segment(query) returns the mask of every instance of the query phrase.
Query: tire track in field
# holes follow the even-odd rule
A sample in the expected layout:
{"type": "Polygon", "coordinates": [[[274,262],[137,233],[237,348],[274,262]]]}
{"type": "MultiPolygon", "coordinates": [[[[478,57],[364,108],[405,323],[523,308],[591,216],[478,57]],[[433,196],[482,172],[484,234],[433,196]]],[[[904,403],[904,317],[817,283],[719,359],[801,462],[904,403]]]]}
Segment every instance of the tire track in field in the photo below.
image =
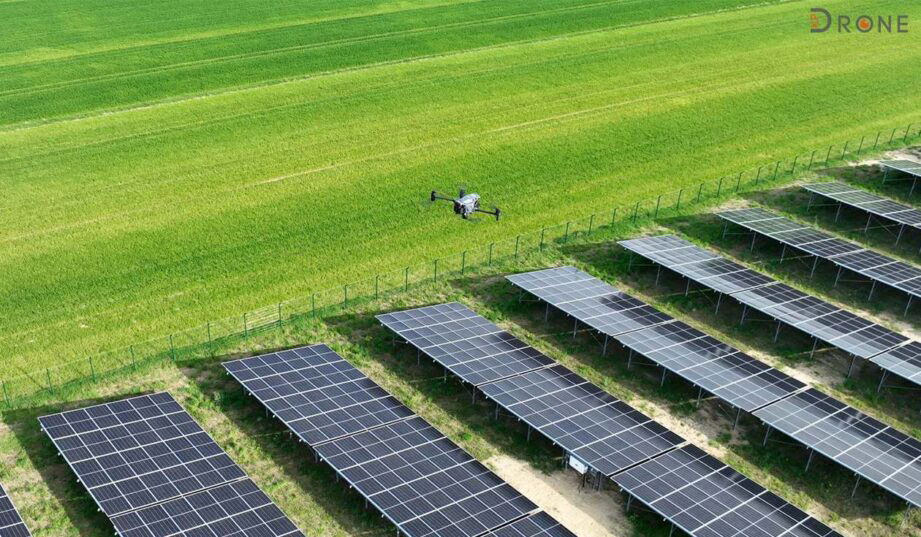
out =
{"type": "MultiPolygon", "coordinates": [[[[260,90],[271,87],[299,83],[304,81],[398,65],[405,65],[446,58],[455,57],[529,45],[550,43],[572,39],[578,37],[670,22],[705,17],[728,12],[733,12],[801,1],[802,0],[776,0],[727,9],[722,9],[692,14],[660,18],[643,22],[609,26],[595,29],[565,33],[550,37],[529,39],[447,52],[421,55],[314,73],[302,76],[273,79],[268,81],[231,87],[221,90],[157,100],[137,105],[98,111],[50,120],[31,120],[0,127],[0,132],[15,132],[41,126],[74,122],[143,110],[149,110],[199,100],[260,90]]],[[[755,25],[760,28],[768,25],[755,25]]]]}
{"type": "MultiPolygon", "coordinates": [[[[148,48],[164,45],[174,45],[190,44],[205,39],[231,37],[239,35],[304,27],[320,24],[398,14],[424,10],[483,3],[489,0],[457,0],[445,2],[429,4],[399,9],[388,9],[336,16],[320,17],[313,19],[301,19],[279,24],[256,25],[248,27],[227,28],[210,32],[205,31],[189,36],[184,36],[144,42],[135,42],[121,46],[102,47],[60,56],[40,59],[6,63],[0,62],[0,67],[28,66],[117,52],[148,48]]],[[[23,32],[18,35],[27,34],[31,37],[50,36],[56,32],[39,33],[23,32]]],[[[125,25],[121,29],[145,27],[147,20],[129,26],[125,25]]],[[[5,55],[25,52],[29,50],[22,50],[0,54],[0,60],[5,55]]],[[[4,1],[16,2],[25,0],[0,0],[0,4],[4,1]]],[[[7,34],[13,36],[18,34],[7,34]]]]}
{"type": "MultiPolygon", "coordinates": [[[[725,77],[750,71],[747,67],[728,68],[718,71],[713,71],[702,67],[697,77],[683,78],[680,82],[676,81],[675,84],[686,85],[691,82],[704,82],[709,81],[715,77],[725,77]]],[[[657,83],[658,79],[654,77],[648,80],[629,85],[616,87],[589,93],[580,93],[564,99],[554,99],[554,103],[558,104],[568,101],[576,100],[608,93],[637,89],[657,83]]],[[[83,192],[96,194],[103,191],[116,189],[128,185],[140,182],[146,182],[146,178],[139,177],[128,181],[124,181],[83,192]]],[[[482,69],[472,74],[487,73],[515,66],[502,66],[502,67],[482,69]]],[[[270,150],[258,154],[259,157],[267,157],[284,152],[284,150],[270,150]]],[[[74,201],[71,196],[63,195],[59,199],[66,199],[69,204],[78,204],[80,201],[74,201]]],[[[211,169],[227,165],[229,161],[223,161],[203,169],[211,169]]],[[[458,78],[468,78],[469,72],[445,78],[453,79],[458,78]]],[[[486,111],[482,114],[465,117],[476,119],[481,116],[494,114],[490,111],[486,111]]],[[[529,108],[545,106],[545,102],[528,104],[529,108]]],[[[49,206],[49,199],[44,199],[42,212],[46,211],[49,206]]],[[[672,66],[658,68],[658,71],[671,71],[672,66]]],[[[235,117],[252,117],[250,113],[233,115],[235,117]]],[[[554,58],[546,61],[558,62],[566,58],[554,58]]],[[[546,60],[536,60],[530,63],[536,64],[543,63],[546,60]]],[[[177,182],[187,180],[186,176],[174,180],[177,182]]],[[[582,56],[581,52],[566,55],[569,56],[582,56]]],[[[608,53],[611,49],[596,51],[600,53],[608,53]]],[[[204,120],[196,123],[211,123],[211,120],[204,120]]],[[[644,45],[641,43],[629,45],[638,47],[644,45]]],[[[254,155],[247,155],[247,160],[251,159],[254,155]]],[[[313,145],[303,148],[307,151],[313,145]]],[[[160,181],[160,185],[165,184],[164,180],[160,181]]],[[[420,81],[424,85],[428,81],[420,81]]],[[[20,158],[27,160],[29,156],[20,158]]],[[[288,107],[297,105],[284,105],[288,107]]],[[[730,33],[729,30],[722,33],[730,33]]],[[[595,54],[595,51],[587,54],[595,54]]],[[[620,49],[628,47],[617,47],[620,49]]]]}
{"type": "MultiPolygon", "coordinates": [[[[367,95],[394,88],[406,89],[416,86],[427,86],[431,84],[480,76],[544,64],[583,59],[593,56],[610,55],[617,51],[642,48],[654,44],[672,44],[691,39],[699,39],[700,34],[688,37],[672,37],[664,39],[651,39],[602,47],[586,52],[571,52],[559,53],[549,57],[466,71],[458,74],[445,74],[424,78],[415,78],[408,84],[401,80],[390,80],[371,86],[365,87],[361,92],[350,95],[348,99],[359,99],[367,95]]],[[[105,145],[132,139],[140,139],[202,126],[215,125],[237,119],[263,116],[276,111],[291,110],[315,105],[324,102],[342,100],[339,96],[307,100],[291,104],[268,106],[251,111],[224,115],[220,117],[206,119],[104,139],[86,143],[62,144],[50,151],[6,158],[0,158],[0,163],[34,160],[35,156],[48,156],[85,148],[105,145]]],[[[707,33],[708,38],[715,35],[728,36],[746,32],[751,28],[742,28],[712,33],[707,33]]],[[[647,73],[657,71],[667,71],[673,68],[669,66],[643,71],[647,73]]],[[[733,72],[745,70],[741,68],[733,72]]],[[[778,23],[770,26],[782,25],[778,23]]],[[[619,86],[625,88],[631,86],[619,86]]]]}
{"type": "Polygon", "coordinates": [[[118,80],[144,75],[171,71],[190,67],[221,64],[234,61],[260,58],[293,52],[319,49],[343,45],[354,44],[387,39],[394,37],[417,35],[455,29],[469,28],[517,20],[524,20],[549,15],[570,12],[613,4],[641,3],[646,0],[608,0],[600,2],[496,17],[381,33],[365,35],[349,38],[335,39],[301,45],[295,45],[245,53],[224,55],[212,58],[182,62],[161,66],[70,80],[18,89],[0,91],[0,97],[23,96],[54,89],[61,89],[94,82],[118,80]]]}

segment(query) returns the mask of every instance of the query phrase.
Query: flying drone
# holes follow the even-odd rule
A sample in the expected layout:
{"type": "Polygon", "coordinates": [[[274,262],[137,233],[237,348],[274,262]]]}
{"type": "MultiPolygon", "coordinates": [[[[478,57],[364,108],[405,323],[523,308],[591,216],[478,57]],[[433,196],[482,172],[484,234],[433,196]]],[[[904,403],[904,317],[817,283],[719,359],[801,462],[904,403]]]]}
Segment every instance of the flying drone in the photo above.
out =
{"type": "Polygon", "coordinates": [[[501,212],[499,208],[493,207],[493,211],[484,210],[480,208],[480,196],[475,193],[466,194],[465,189],[460,189],[458,197],[454,198],[442,195],[435,191],[431,191],[431,201],[441,200],[452,201],[454,212],[460,215],[464,219],[468,219],[473,213],[478,212],[494,215],[498,222],[501,212]]]}

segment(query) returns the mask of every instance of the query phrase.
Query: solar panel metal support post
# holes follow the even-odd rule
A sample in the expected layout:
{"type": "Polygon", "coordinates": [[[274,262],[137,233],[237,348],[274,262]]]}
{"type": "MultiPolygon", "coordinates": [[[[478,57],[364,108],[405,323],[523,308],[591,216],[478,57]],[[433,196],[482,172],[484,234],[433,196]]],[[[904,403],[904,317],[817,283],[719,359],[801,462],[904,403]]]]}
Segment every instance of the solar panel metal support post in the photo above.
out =
{"type": "Polygon", "coordinates": [[[748,307],[748,306],[743,304],[743,306],[740,319],[740,326],[744,323],[748,307]]]}
{"type": "Polygon", "coordinates": [[[775,329],[775,332],[773,340],[774,343],[778,343],[777,342],[779,338],[779,335],[782,323],[779,321],[777,321],[777,325],[775,329]]]}
{"type": "MultiPolygon", "coordinates": [[[[810,358],[812,358],[817,348],[818,342],[818,338],[814,337],[813,340],[814,340],[811,351],[810,352],[810,358]]],[[[776,343],[776,339],[775,337],[775,341],[776,343]]]]}
{"type": "Polygon", "coordinates": [[[853,488],[850,497],[851,501],[855,498],[857,491],[859,485],[861,481],[861,476],[857,474],[855,484],[853,488]]]}
{"type": "Polygon", "coordinates": [[[809,450],[809,454],[804,471],[804,472],[808,472],[815,454],[815,450],[810,448],[809,450]]]}
{"type": "Polygon", "coordinates": [[[731,430],[734,431],[737,427],[741,417],[742,410],[741,408],[737,408],[736,414],[734,419],[733,422],[731,430]]]}
{"type": "Polygon", "coordinates": [[[783,244],[782,247],[782,252],[779,261],[781,263],[783,263],[786,252],[786,244],[783,244]]]}
{"type": "Polygon", "coordinates": [[[877,387],[876,392],[879,393],[883,387],[889,371],[883,370],[880,381],[879,382],[877,387]]]}
{"type": "Polygon", "coordinates": [[[810,272],[810,279],[813,277],[820,257],[816,256],[815,255],[813,265],[810,272]]]}
{"type": "Polygon", "coordinates": [[[667,376],[668,371],[667,369],[663,367],[662,369],[662,373],[660,381],[660,388],[664,386],[667,376]]]}
{"type": "Polygon", "coordinates": [[[718,293],[718,298],[715,309],[715,313],[718,314],[723,296],[723,293],[718,293]]]}
{"type": "Polygon", "coordinates": [[[907,316],[910,307],[912,303],[913,297],[914,296],[909,294],[908,300],[905,309],[903,313],[903,316],[907,316]]]}
{"type": "Polygon", "coordinates": [[[851,357],[846,376],[846,378],[850,378],[852,374],[853,370],[857,357],[857,356],[852,354],[851,357]]]}
{"type": "Polygon", "coordinates": [[[605,334],[603,342],[602,351],[602,356],[604,357],[606,356],[609,340],[610,339],[608,335],[606,334],[605,334]]]}
{"type": "Polygon", "coordinates": [[[838,202],[838,206],[836,210],[835,220],[835,223],[837,223],[839,219],[842,209],[843,204],[838,202]]]}
{"type": "Polygon", "coordinates": [[[767,444],[772,428],[773,427],[767,426],[766,429],[765,434],[763,438],[762,444],[763,448],[767,444]]]}
{"type": "Polygon", "coordinates": [[[868,295],[868,301],[872,300],[872,299],[875,289],[877,283],[875,279],[871,284],[871,288],[868,295]]]}

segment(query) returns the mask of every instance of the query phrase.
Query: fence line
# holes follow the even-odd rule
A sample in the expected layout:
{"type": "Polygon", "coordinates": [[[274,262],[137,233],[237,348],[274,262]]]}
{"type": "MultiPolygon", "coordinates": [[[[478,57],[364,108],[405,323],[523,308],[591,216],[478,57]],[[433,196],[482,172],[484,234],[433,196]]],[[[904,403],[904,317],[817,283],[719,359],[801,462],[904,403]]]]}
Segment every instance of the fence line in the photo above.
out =
{"type": "Polygon", "coordinates": [[[694,187],[685,187],[625,206],[617,206],[576,219],[534,230],[444,257],[427,260],[419,263],[245,312],[240,315],[209,321],[202,325],[119,349],[69,361],[29,373],[0,380],[0,396],[7,409],[23,406],[38,398],[59,400],[66,388],[88,382],[98,382],[101,377],[114,373],[137,370],[141,365],[159,360],[196,359],[214,358],[216,345],[233,337],[247,338],[257,333],[280,326],[294,318],[320,318],[361,302],[377,299],[388,293],[405,293],[412,287],[460,276],[475,268],[490,268],[499,260],[517,259],[528,253],[541,252],[551,244],[565,244],[575,237],[587,237],[605,229],[611,230],[620,225],[633,226],[668,215],[674,215],[731,197],[743,190],[753,190],[810,172],[814,169],[860,157],[861,153],[904,146],[921,135],[921,129],[913,131],[912,126],[921,127],[921,123],[910,123],[904,129],[900,127],[828,146],[710,181],[705,181],[694,187]]]}

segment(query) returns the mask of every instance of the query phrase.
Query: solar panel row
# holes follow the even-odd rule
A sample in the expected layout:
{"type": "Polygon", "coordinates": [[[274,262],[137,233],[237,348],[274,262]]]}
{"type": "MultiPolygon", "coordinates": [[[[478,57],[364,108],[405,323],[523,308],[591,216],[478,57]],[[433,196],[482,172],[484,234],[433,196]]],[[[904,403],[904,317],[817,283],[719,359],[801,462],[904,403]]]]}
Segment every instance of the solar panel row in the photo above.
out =
{"type": "Polygon", "coordinates": [[[122,537],[211,536],[243,535],[280,536],[301,536],[300,531],[258,489],[216,443],[168,393],[162,392],[40,417],[40,426],[122,537]]]}
{"type": "Polygon", "coordinates": [[[0,485],[0,537],[31,537],[31,533],[25,525],[19,513],[16,509],[6,491],[2,485],[0,485]]]}
{"type": "Polygon", "coordinates": [[[866,232],[869,228],[873,218],[893,223],[899,227],[895,242],[897,246],[907,228],[916,228],[921,229],[921,210],[911,207],[840,182],[826,182],[802,185],[804,189],[810,192],[810,197],[808,208],[814,206],[814,199],[816,195],[829,199],[837,204],[836,222],[840,215],[842,206],[846,206],[866,212],[868,216],[865,226],[866,232]]]}
{"type": "MultiPolygon", "coordinates": [[[[680,437],[561,365],[545,366],[479,385],[478,389],[504,409],[562,447],[571,456],[598,472],[615,480],[625,490],[695,537],[764,536],[830,537],[838,534],[725,465],[684,442],[680,437]],[[678,454],[687,452],[709,469],[705,472],[689,471],[690,465],[678,454]],[[696,523],[689,523],[690,517],[697,517],[696,523]]],[[[452,372],[458,368],[443,347],[457,342],[453,334],[467,326],[476,326],[494,333],[503,333],[487,327],[490,323],[461,304],[451,303],[377,316],[383,324],[452,372]],[[446,342],[432,345],[433,340],[446,342]]],[[[577,300],[592,299],[591,286],[579,286],[591,276],[566,269],[550,274],[531,273],[519,275],[537,287],[546,287],[553,296],[577,300]],[[550,287],[574,286],[568,292],[550,287]]],[[[620,303],[613,308],[625,315],[640,307],[635,300],[618,295],[620,303]]],[[[491,535],[502,537],[541,535],[532,528],[512,532],[513,525],[491,535]]]]}
{"type": "Polygon", "coordinates": [[[895,171],[904,174],[914,181],[913,182],[909,196],[912,195],[917,185],[918,179],[921,179],[921,163],[902,159],[900,160],[883,160],[878,163],[886,170],[882,181],[884,182],[891,177],[891,171],[895,171]]]}
{"type": "MultiPolygon", "coordinates": [[[[412,537],[472,537],[486,534],[501,537],[514,537],[519,530],[538,527],[546,537],[573,537],[570,533],[505,482],[325,345],[320,344],[288,350],[224,363],[225,369],[322,459],[406,535],[412,537]]],[[[471,324],[475,334],[487,333],[471,324]]],[[[435,338],[434,332],[424,332],[427,338],[435,338]]],[[[509,354],[509,349],[501,345],[501,352],[509,354]]]]}
{"type": "Polygon", "coordinates": [[[915,383],[921,382],[921,344],[884,327],[777,281],[767,276],[721,257],[679,237],[667,235],[623,241],[619,242],[623,247],[704,286],[731,297],[748,307],[756,310],[855,356],[874,362],[888,374],[895,374],[915,383]],[[726,269],[717,275],[707,275],[707,266],[716,262],[726,269]],[[702,262],[683,263],[689,252],[697,252],[697,257],[710,256],[702,262]]]}
{"type": "MultiPolygon", "coordinates": [[[[610,308],[599,314],[600,305],[610,303],[609,297],[601,296],[574,300],[560,290],[565,287],[577,289],[581,286],[594,285],[601,281],[573,267],[562,267],[514,275],[506,277],[514,284],[603,334],[616,340],[626,347],[652,360],[665,369],[720,397],[737,408],[750,412],[803,388],[803,384],[788,376],[658,310],[610,286],[611,296],[631,305],[630,309],[610,308]],[[636,311],[643,311],[643,325],[634,321],[636,311]],[[563,274],[571,275],[573,283],[559,283],[563,274]],[[585,311],[593,311],[591,316],[584,316],[585,311]]],[[[655,250],[667,248],[670,241],[666,238],[651,247],[655,250]]],[[[695,258],[689,264],[708,260],[704,255],[690,255],[681,259],[695,258]]]]}
{"type": "MultiPolygon", "coordinates": [[[[684,440],[576,374],[496,326],[459,303],[448,303],[434,306],[379,315],[380,322],[463,380],[467,363],[457,349],[459,335],[477,338],[477,332],[467,327],[476,327],[515,342],[519,346],[540,357],[529,369],[519,369],[516,375],[504,378],[491,378],[489,382],[477,385],[486,396],[564,449],[569,454],[603,475],[608,476],[682,444],[684,440]],[[433,340],[442,343],[432,345],[433,340]]],[[[515,361],[498,353],[497,359],[515,361]]]]}
{"type": "Polygon", "coordinates": [[[921,269],[906,263],[864,248],[858,245],[815,230],[760,208],[751,208],[715,213],[728,223],[734,223],[753,232],[780,242],[785,248],[791,247],[815,257],[816,261],[824,259],[834,263],[838,268],[838,279],[845,268],[866,278],[872,282],[870,297],[872,296],[877,284],[884,284],[908,294],[909,298],[906,310],[910,307],[912,299],[921,295],[921,269]]]}

